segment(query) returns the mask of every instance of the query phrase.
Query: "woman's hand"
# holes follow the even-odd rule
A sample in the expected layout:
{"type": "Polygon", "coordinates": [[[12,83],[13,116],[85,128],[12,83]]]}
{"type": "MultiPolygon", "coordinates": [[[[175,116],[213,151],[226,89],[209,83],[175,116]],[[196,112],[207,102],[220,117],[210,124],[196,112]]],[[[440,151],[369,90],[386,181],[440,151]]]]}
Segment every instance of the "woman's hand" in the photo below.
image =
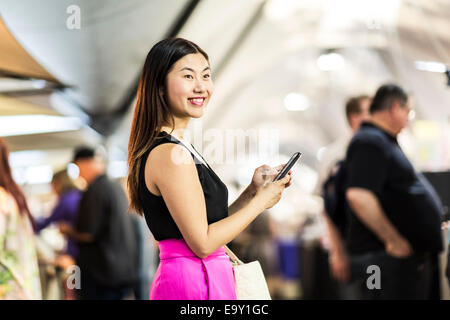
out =
{"type": "Polygon", "coordinates": [[[273,182],[272,181],[268,182],[259,189],[255,195],[255,199],[263,204],[264,210],[273,207],[281,199],[282,193],[284,190],[286,185],[290,184],[291,180],[291,175],[286,175],[284,178],[273,182]]]}
{"type": "MultiPolygon", "coordinates": [[[[281,171],[285,164],[282,164],[278,166],[274,168],[273,168],[267,165],[263,165],[255,169],[251,184],[250,183],[250,188],[252,191],[253,195],[255,195],[259,189],[265,185],[268,181],[272,181],[278,173],[280,171],[281,171]]],[[[285,186],[285,188],[289,187],[291,184],[291,179],[285,186]]],[[[292,177],[292,170],[290,170],[287,175],[288,175],[292,177]]]]}
{"type": "Polygon", "coordinates": [[[67,235],[71,234],[72,228],[73,227],[69,224],[65,222],[62,222],[58,224],[59,232],[62,234],[67,236],[67,235]]]}

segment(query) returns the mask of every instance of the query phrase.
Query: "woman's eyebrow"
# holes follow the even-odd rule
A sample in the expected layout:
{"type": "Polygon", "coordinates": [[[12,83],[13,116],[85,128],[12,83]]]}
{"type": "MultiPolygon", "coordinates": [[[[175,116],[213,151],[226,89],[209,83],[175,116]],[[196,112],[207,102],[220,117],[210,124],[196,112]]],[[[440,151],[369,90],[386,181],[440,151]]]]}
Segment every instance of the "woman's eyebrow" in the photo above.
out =
{"type": "MultiPolygon", "coordinates": [[[[180,70],[180,71],[189,70],[187,71],[195,72],[192,68],[188,67],[185,67],[180,70]]],[[[205,70],[210,70],[210,67],[209,66],[205,68],[202,72],[207,71],[205,70]]]]}

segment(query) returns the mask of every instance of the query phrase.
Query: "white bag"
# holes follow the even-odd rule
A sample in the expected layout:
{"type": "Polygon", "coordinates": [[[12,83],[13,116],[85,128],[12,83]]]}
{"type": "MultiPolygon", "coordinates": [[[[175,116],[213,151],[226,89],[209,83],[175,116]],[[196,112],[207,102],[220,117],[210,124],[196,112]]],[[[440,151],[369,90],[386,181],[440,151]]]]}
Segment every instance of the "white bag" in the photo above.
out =
{"type": "Polygon", "coordinates": [[[262,269],[259,262],[255,261],[248,263],[244,263],[240,260],[237,257],[227,246],[224,246],[227,254],[230,257],[234,271],[237,300],[271,300],[270,294],[267,285],[262,269]]]}

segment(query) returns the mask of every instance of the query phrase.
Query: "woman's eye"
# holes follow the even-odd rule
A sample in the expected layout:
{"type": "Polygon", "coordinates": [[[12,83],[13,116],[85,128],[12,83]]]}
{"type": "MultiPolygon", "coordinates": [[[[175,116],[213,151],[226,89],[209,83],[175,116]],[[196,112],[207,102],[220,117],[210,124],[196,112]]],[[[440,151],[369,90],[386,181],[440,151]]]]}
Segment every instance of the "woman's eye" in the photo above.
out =
{"type": "Polygon", "coordinates": [[[204,78],[210,78],[210,74],[206,74],[205,73],[204,78]]]}
{"type": "Polygon", "coordinates": [[[192,79],[193,78],[192,75],[185,75],[184,77],[188,79],[192,79]]]}

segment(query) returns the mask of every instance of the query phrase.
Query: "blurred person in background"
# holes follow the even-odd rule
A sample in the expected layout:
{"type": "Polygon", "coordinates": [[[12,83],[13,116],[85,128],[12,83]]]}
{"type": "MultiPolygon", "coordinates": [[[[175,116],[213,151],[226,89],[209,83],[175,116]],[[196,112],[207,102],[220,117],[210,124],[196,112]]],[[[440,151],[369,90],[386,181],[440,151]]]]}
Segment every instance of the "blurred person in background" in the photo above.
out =
{"type": "Polygon", "coordinates": [[[371,118],[369,122],[364,122],[353,138],[347,150],[346,165],[346,197],[348,201],[349,231],[346,243],[351,262],[351,284],[359,293],[358,299],[428,299],[431,295],[432,281],[434,277],[433,260],[443,248],[441,232],[441,218],[443,207],[434,189],[421,174],[416,172],[398,144],[397,136],[408,124],[411,107],[407,94],[402,88],[394,84],[380,86],[373,99],[370,108],[371,118]],[[379,272],[368,273],[368,266],[379,266],[379,272]],[[371,286],[368,278],[373,274],[371,286]]]}
{"type": "Polygon", "coordinates": [[[0,137],[0,300],[11,299],[15,300],[22,299],[41,299],[41,288],[38,262],[34,240],[33,225],[33,218],[27,205],[25,197],[23,193],[13,179],[11,169],[9,163],[9,150],[5,140],[0,137]]]}
{"type": "MultiPolygon", "coordinates": [[[[347,252],[345,247],[346,225],[347,220],[344,207],[336,203],[339,201],[345,201],[345,194],[339,195],[338,191],[344,187],[337,185],[342,182],[340,179],[346,150],[350,141],[353,136],[359,129],[362,123],[370,118],[369,110],[371,99],[368,95],[362,95],[349,98],[345,106],[345,112],[347,121],[351,130],[351,135],[347,136],[328,147],[322,161],[319,173],[320,178],[317,187],[321,188],[322,195],[324,199],[324,211],[322,216],[327,227],[327,239],[329,242],[329,263],[331,276],[340,283],[347,283],[350,278],[350,264],[347,252]],[[337,199],[340,195],[342,199],[337,199]]],[[[350,298],[350,294],[346,289],[345,285],[336,284],[338,288],[336,292],[339,298],[350,298]]]]}
{"type": "Polygon", "coordinates": [[[350,132],[337,139],[329,145],[325,147],[325,151],[321,157],[318,168],[319,178],[315,188],[315,194],[320,195],[324,184],[339,162],[345,158],[347,148],[353,136],[358,130],[362,122],[370,119],[370,114],[369,110],[371,99],[369,95],[359,95],[348,99],[345,105],[345,111],[347,122],[350,128],[350,132]]]}
{"type": "Polygon", "coordinates": [[[245,242],[241,252],[242,252],[242,261],[253,261],[258,260],[264,273],[271,296],[275,298],[278,297],[278,289],[280,285],[280,269],[278,259],[278,252],[275,234],[275,226],[269,212],[266,210],[257,217],[254,221],[243,233],[245,242]]]}
{"type": "MultiPolygon", "coordinates": [[[[65,223],[69,225],[73,228],[77,218],[82,193],[68,174],[66,168],[54,174],[51,182],[52,188],[58,197],[58,201],[55,207],[52,211],[49,217],[36,220],[36,231],[38,232],[50,225],[54,224],[65,223]]],[[[78,248],[75,240],[69,237],[66,237],[67,243],[65,251],[57,256],[54,264],[64,270],[74,264],[78,254],[78,248]]],[[[67,287],[65,279],[62,279],[65,296],[65,299],[75,299],[75,292],[67,287]]]]}
{"type": "Polygon", "coordinates": [[[138,269],[138,247],[135,226],[128,213],[128,203],[126,195],[120,184],[110,180],[105,173],[106,167],[103,156],[90,147],[80,147],[75,150],[73,161],[79,168],[79,174],[88,184],[87,190],[83,193],[74,229],[68,224],[60,224],[60,231],[77,241],[79,252],[76,261],[81,270],[81,281],[80,298],[84,300],[119,300],[128,296],[136,285],[138,269]]]}
{"type": "MultiPolygon", "coordinates": [[[[151,284],[156,267],[155,256],[156,251],[155,248],[155,242],[147,227],[144,219],[135,213],[130,213],[130,217],[134,225],[136,232],[136,241],[138,249],[138,279],[134,288],[134,295],[136,300],[148,300],[151,284]]],[[[126,179],[121,179],[120,182],[121,186],[126,190],[126,179]]],[[[126,193],[129,202],[129,194],[126,193]]]]}
{"type": "Polygon", "coordinates": [[[129,215],[132,219],[135,226],[138,249],[138,279],[134,288],[134,295],[136,300],[148,300],[150,292],[150,288],[155,270],[155,260],[154,256],[155,252],[154,245],[154,240],[146,225],[144,220],[135,213],[129,215]]]}
{"type": "MultiPolygon", "coordinates": [[[[76,221],[78,213],[80,200],[81,200],[82,193],[69,176],[65,169],[54,174],[51,182],[52,188],[58,197],[58,201],[55,207],[52,211],[49,217],[36,220],[36,229],[39,233],[43,229],[52,224],[63,222],[67,223],[73,227],[76,221]]],[[[78,256],[78,250],[76,242],[72,238],[68,238],[65,253],[69,255],[74,259],[78,256]]]]}

